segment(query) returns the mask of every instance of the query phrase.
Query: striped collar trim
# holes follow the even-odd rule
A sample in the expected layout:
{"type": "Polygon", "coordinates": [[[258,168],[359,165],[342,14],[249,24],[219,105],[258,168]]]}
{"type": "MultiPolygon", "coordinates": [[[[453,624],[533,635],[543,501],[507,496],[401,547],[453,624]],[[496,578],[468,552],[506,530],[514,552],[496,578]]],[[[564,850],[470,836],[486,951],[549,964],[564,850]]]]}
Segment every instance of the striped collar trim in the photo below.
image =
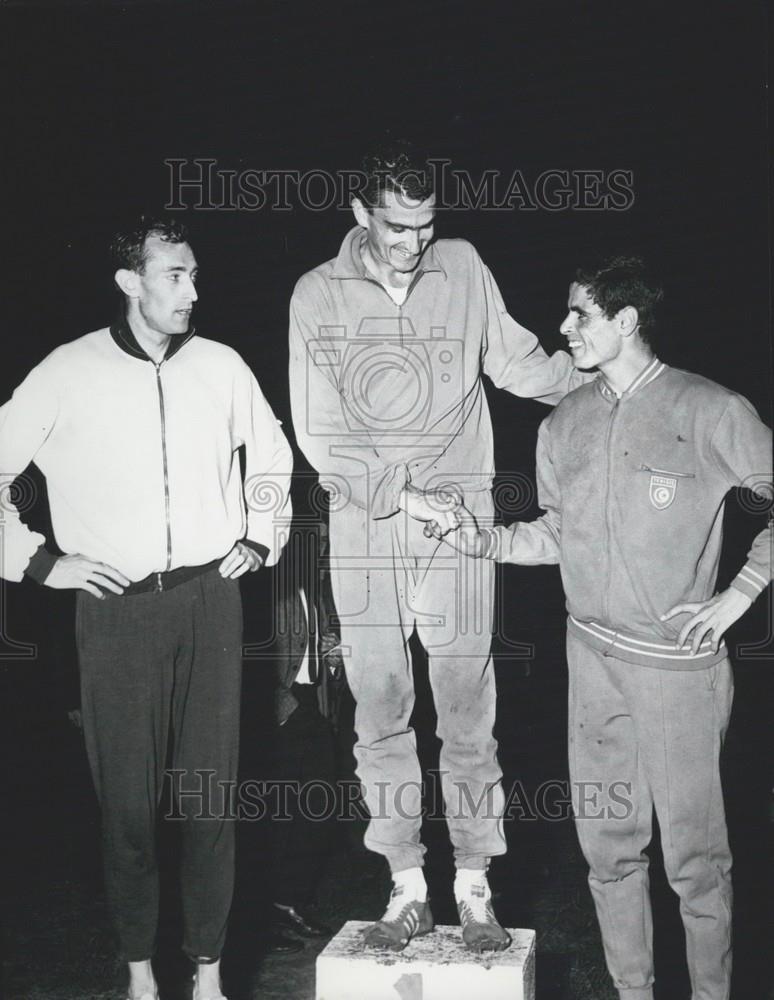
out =
{"type": "Polygon", "coordinates": [[[655,379],[668,367],[655,356],[653,358],[620,396],[610,385],[605,378],[604,375],[600,375],[599,383],[601,391],[608,397],[619,398],[625,396],[629,397],[652,382],[655,379]]]}

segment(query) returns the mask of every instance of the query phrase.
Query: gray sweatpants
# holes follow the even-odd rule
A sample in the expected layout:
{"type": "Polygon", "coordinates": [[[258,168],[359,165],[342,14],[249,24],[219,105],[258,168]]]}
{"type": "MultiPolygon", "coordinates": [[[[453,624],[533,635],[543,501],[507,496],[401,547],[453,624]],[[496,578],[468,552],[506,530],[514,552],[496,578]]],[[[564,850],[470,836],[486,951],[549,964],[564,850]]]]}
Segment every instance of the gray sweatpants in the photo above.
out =
{"type": "MultiPolygon", "coordinates": [[[[385,856],[393,872],[422,865],[425,848],[420,843],[421,809],[421,775],[414,733],[409,724],[415,698],[408,642],[414,627],[428,655],[430,680],[438,719],[437,734],[441,740],[440,767],[447,822],[458,868],[485,868],[490,857],[506,852],[501,820],[504,802],[492,729],[495,721],[495,684],[490,651],[494,581],[494,564],[458,555],[450,546],[424,537],[421,524],[401,512],[381,520],[369,519],[365,512],[350,505],[330,515],[331,580],[340,621],[347,676],[356,704],[355,722],[357,771],[371,818],[365,838],[365,846],[385,856]]],[[[486,522],[491,521],[493,505],[488,491],[467,495],[466,504],[486,522]]]]}
{"type": "Polygon", "coordinates": [[[83,725],[89,762],[102,812],[103,858],[108,899],[118,930],[123,959],[140,962],[153,954],[157,927],[159,884],[156,856],[156,820],[169,745],[172,767],[183,773],[178,780],[182,840],[181,879],[185,951],[191,957],[220,957],[233,890],[234,862],[234,822],[226,818],[220,782],[236,782],[241,678],[242,611],[238,581],[222,579],[215,568],[166,592],[97,599],[81,591],[77,597],[76,630],[81,676],[83,725]]]}
{"type": "Polygon", "coordinates": [[[590,869],[589,882],[597,912],[609,971],[623,999],[650,1000],[653,980],[652,927],[646,847],[651,839],[654,806],[659,823],[666,874],[679,899],[687,946],[687,960],[692,986],[692,1000],[727,1000],[730,989],[731,957],[731,865],[719,772],[719,754],[731,711],[733,684],[729,660],[698,670],[670,670],[632,664],[594,650],[568,634],[569,696],[569,759],[578,837],[590,869]]]}

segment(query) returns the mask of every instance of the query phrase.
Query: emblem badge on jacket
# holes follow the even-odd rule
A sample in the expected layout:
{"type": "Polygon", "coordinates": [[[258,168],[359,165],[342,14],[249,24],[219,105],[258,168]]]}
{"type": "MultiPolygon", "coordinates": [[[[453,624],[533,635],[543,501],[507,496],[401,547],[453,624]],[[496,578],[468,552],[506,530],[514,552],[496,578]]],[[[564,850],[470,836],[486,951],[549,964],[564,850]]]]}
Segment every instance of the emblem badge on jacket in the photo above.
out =
{"type": "Polygon", "coordinates": [[[663,510],[669,507],[673,502],[675,498],[677,485],[677,480],[674,478],[652,474],[650,478],[649,491],[649,499],[654,508],[658,510],[663,510]]]}

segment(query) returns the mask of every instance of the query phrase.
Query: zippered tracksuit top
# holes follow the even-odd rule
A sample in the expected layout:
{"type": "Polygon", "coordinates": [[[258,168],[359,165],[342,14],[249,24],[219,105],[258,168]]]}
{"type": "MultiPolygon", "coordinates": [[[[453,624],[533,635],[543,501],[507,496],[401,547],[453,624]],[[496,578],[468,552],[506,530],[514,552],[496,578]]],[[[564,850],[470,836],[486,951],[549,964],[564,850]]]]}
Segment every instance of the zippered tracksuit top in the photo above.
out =
{"type": "MultiPolygon", "coordinates": [[[[671,368],[654,359],[619,400],[601,377],[571,394],[540,426],[537,451],[538,499],[546,514],[538,520],[491,528],[486,555],[498,561],[533,565],[559,562],[570,617],[568,626],[586,643],[629,662],[680,669],[700,668],[726,656],[722,648],[713,654],[709,636],[695,656],[675,644],[686,615],[662,623],[660,616],[679,603],[704,601],[713,595],[721,549],[724,500],[731,487],[743,486],[766,495],[771,483],[771,433],[744,398],[702,377],[671,368]]],[[[754,601],[771,579],[771,525],[758,533],[746,563],[731,584],[754,601]]]]}
{"type": "MultiPolygon", "coordinates": [[[[733,690],[731,670],[723,644],[715,654],[705,640],[696,655],[675,645],[684,617],[662,623],[659,616],[678,603],[703,601],[713,596],[720,552],[724,500],[730,487],[746,485],[766,501],[771,481],[771,435],[745,399],[699,376],[672,369],[653,359],[618,399],[602,377],[570,394],[541,425],[537,455],[540,505],[547,511],[538,521],[489,529],[488,557],[521,564],[560,563],[570,616],[567,643],[569,675],[569,755],[575,817],[600,925],[608,967],[622,1000],[653,1000],[652,926],[646,848],[651,838],[653,808],[658,816],[666,874],[678,897],[686,936],[688,966],[695,1000],[728,1000],[731,968],[731,867],[719,770],[720,749],[730,715],[733,690]]],[[[771,527],[760,532],[732,586],[754,599],[771,579],[771,527]]]]}
{"type": "MultiPolygon", "coordinates": [[[[155,365],[141,349],[124,318],[116,324],[59,347],[29,374],[0,412],[0,474],[13,479],[33,460],[46,476],[54,535],[62,551],[110,564],[141,586],[120,596],[105,592],[102,600],[79,590],[75,608],[85,744],[102,814],[103,859],[108,897],[125,961],[143,961],[153,954],[157,927],[159,886],[155,848],[157,813],[170,743],[178,815],[182,828],[181,885],[185,952],[191,957],[217,958],[221,954],[233,891],[234,829],[218,791],[236,781],[241,681],[242,612],[238,581],[221,578],[216,565],[240,539],[276,563],[290,514],[287,496],[292,464],[291,451],[249,368],[230,347],[192,335],[173,338],[164,361],[155,365]],[[245,500],[237,448],[245,449],[245,500]]],[[[17,581],[25,572],[42,582],[55,562],[40,534],[28,530],[14,510],[4,510],[2,576],[17,581]]]]}
{"type": "Polygon", "coordinates": [[[490,856],[503,853],[501,774],[494,741],[495,685],[490,655],[494,577],[489,563],[472,564],[422,534],[422,525],[397,509],[399,495],[408,482],[426,492],[454,481],[481,517],[492,516],[491,484],[494,472],[491,423],[481,376],[485,372],[497,386],[553,405],[583,379],[563,351],[548,358],[533,335],[508,316],[493,277],[471,245],[464,240],[440,240],[430,245],[421,259],[402,305],[397,305],[364,267],[360,250],[366,233],[359,226],[347,233],[337,257],[308,272],[298,281],[290,306],[290,382],[294,427],[299,446],[332,494],[330,519],[331,577],[350,687],[356,700],[357,762],[370,817],[365,844],[386,857],[393,872],[422,864],[420,771],[410,718],[415,698],[407,641],[414,628],[427,652],[441,744],[440,764],[448,823],[458,868],[484,868],[490,856]]]}
{"type": "MultiPolygon", "coordinates": [[[[54,536],[63,553],[79,553],[117,568],[132,581],[177,567],[202,565],[226,554],[240,538],[261,547],[269,565],[276,562],[281,546],[275,537],[277,525],[288,520],[287,495],[292,459],[288,444],[250,369],[231,347],[192,334],[172,341],[166,358],[156,366],[140,348],[124,320],[57,348],[32,371],[0,410],[0,473],[5,479],[20,474],[32,460],[46,477],[54,536]],[[244,487],[235,450],[244,444],[246,460],[244,487]]],[[[19,581],[44,538],[28,530],[11,507],[4,512],[3,578],[19,581]]]]}

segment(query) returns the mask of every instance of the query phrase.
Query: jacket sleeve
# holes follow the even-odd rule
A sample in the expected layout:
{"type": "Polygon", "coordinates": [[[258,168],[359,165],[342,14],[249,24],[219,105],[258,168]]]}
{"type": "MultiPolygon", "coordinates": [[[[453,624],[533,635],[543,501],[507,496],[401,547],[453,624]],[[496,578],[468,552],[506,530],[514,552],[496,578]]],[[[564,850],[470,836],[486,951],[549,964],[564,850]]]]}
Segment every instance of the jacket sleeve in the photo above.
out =
{"type": "Polygon", "coordinates": [[[497,526],[483,531],[487,539],[484,557],[500,562],[527,565],[555,564],[559,562],[561,526],[560,492],[551,456],[549,421],[543,421],[538,433],[537,459],[538,502],[547,513],[532,522],[515,522],[508,526],[497,526]]]}
{"type": "MultiPolygon", "coordinates": [[[[0,410],[0,576],[6,580],[20,581],[40,549],[41,554],[35,564],[41,566],[45,539],[43,535],[30,530],[21,520],[10,485],[33,460],[54,426],[58,409],[56,386],[48,376],[45,363],[32,370],[10,399],[0,410]]],[[[36,577],[42,582],[56,557],[49,556],[46,571],[36,577]]]]}
{"type": "Polygon", "coordinates": [[[730,585],[754,601],[772,579],[772,433],[761,421],[752,405],[741,396],[733,395],[730,400],[712,436],[711,451],[713,459],[727,480],[729,487],[742,487],[750,490],[757,499],[756,506],[762,511],[768,510],[768,523],[755,538],[746,563],[730,585]]]}
{"type": "Polygon", "coordinates": [[[550,405],[558,403],[567,393],[596,376],[576,370],[568,353],[560,350],[549,356],[545,353],[535,335],[519,324],[507,313],[501,294],[489,269],[478,258],[478,265],[482,269],[485,292],[487,317],[483,363],[483,369],[495,385],[520,397],[532,398],[550,405]]]}
{"type": "Polygon", "coordinates": [[[289,373],[292,416],[297,443],[324,484],[343,491],[348,501],[370,513],[373,518],[387,517],[398,511],[398,499],[409,479],[407,464],[384,459],[379,453],[378,443],[361,429],[354,430],[348,425],[336,376],[336,345],[325,341],[325,316],[331,312],[316,275],[306,275],[297,284],[290,305],[289,341],[290,366],[289,373]]]}
{"type": "Polygon", "coordinates": [[[247,513],[247,527],[245,541],[262,554],[266,565],[275,565],[286,542],[292,514],[289,492],[293,463],[292,452],[279,422],[274,415],[249,367],[243,363],[237,395],[234,419],[235,444],[245,446],[245,469],[244,490],[247,513]]]}

